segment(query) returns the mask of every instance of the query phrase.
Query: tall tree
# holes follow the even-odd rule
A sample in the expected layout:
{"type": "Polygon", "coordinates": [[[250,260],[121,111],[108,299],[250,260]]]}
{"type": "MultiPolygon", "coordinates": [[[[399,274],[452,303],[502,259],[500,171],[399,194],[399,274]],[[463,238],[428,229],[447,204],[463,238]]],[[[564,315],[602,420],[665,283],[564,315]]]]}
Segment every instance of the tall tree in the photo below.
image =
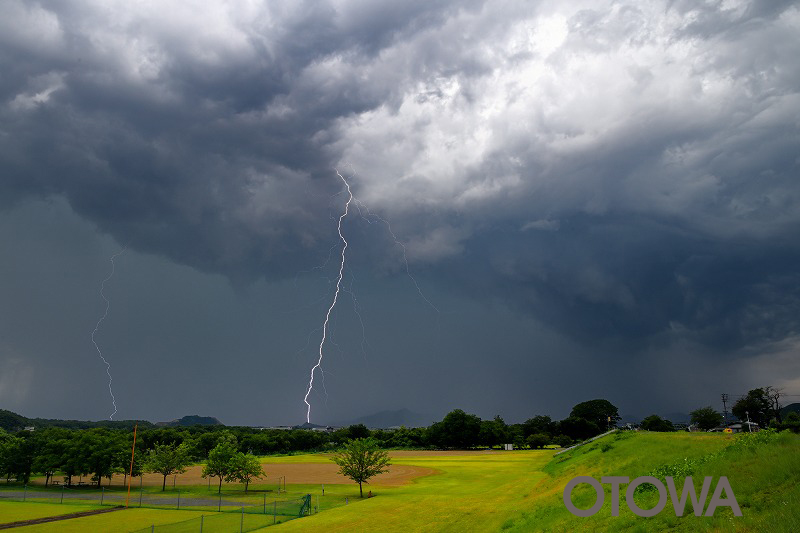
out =
{"type": "Polygon", "coordinates": [[[256,456],[239,452],[233,458],[231,471],[228,475],[228,480],[236,480],[245,484],[245,492],[247,492],[249,484],[252,480],[260,478],[264,476],[264,469],[256,456]]]}
{"type": "Polygon", "coordinates": [[[622,418],[619,415],[617,407],[612,404],[607,400],[603,399],[596,399],[576,404],[569,415],[573,418],[580,418],[596,424],[601,431],[609,427],[615,427],[617,422],[622,418]]]}
{"type": "Polygon", "coordinates": [[[751,390],[743,397],[738,400],[732,408],[732,412],[739,420],[744,421],[748,419],[762,427],[766,427],[773,416],[772,402],[765,388],[757,388],[751,390]]]}
{"type": "Polygon", "coordinates": [[[511,442],[509,428],[501,417],[498,415],[492,420],[482,420],[479,432],[479,444],[490,447],[501,444],[511,442]]]}
{"type": "Polygon", "coordinates": [[[553,422],[550,416],[542,415],[538,415],[525,421],[522,425],[524,437],[534,434],[545,434],[554,435],[557,431],[557,424],[553,422]]]}
{"type": "Polygon", "coordinates": [[[70,431],[60,428],[49,428],[36,432],[36,438],[39,442],[33,464],[33,471],[45,475],[45,487],[49,484],[55,472],[61,469],[64,455],[70,443],[70,431]]]}
{"type": "Polygon", "coordinates": [[[362,483],[368,482],[371,477],[387,471],[390,465],[388,453],[380,449],[372,438],[366,439],[356,439],[346,444],[342,451],[334,455],[331,460],[340,467],[338,472],[359,484],[360,495],[363,499],[363,490],[362,483]]]}
{"type": "Polygon", "coordinates": [[[223,481],[228,481],[233,470],[234,466],[234,459],[237,453],[236,437],[228,432],[224,432],[220,437],[215,447],[209,453],[207,462],[202,471],[202,477],[217,477],[219,481],[218,493],[221,493],[221,486],[223,481]]]}
{"type": "Polygon", "coordinates": [[[641,428],[648,431],[661,432],[669,432],[675,430],[674,426],[671,421],[663,419],[656,414],[652,414],[641,421],[641,428]]]}
{"type": "Polygon", "coordinates": [[[479,437],[481,425],[481,419],[475,415],[469,414],[460,409],[456,409],[447,414],[442,421],[434,424],[429,428],[429,438],[433,444],[446,448],[458,448],[463,449],[473,447],[479,442],[479,437]]]}
{"type": "Polygon", "coordinates": [[[150,472],[156,472],[163,475],[162,491],[164,492],[167,476],[180,473],[184,473],[191,462],[188,449],[185,444],[176,445],[174,444],[156,444],[154,448],[149,451],[147,459],[145,463],[145,471],[150,472]]]}
{"type": "Polygon", "coordinates": [[[690,422],[703,430],[709,430],[719,426],[723,423],[724,419],[722,414],[718,412],[710,406],[706,406],[695,410],[690,413],[690,422]]]}
{"type": "Polygon", "coordinates": [[[10,434],[0,427],[0,476],[5,477],[7,482],[15,473],[14,465],[15,461],[15,456],[21,445],[21,439],[10,434]]]}
{"type": "Polygon", "coordinates": [[[765,394],[770,402],[772,413],[772,418],[775,418],[779,425],[782,421],[781,414],[782,406],[781,398],[783,395],[783,390],[769,386],[764,388],[765,394]]]}

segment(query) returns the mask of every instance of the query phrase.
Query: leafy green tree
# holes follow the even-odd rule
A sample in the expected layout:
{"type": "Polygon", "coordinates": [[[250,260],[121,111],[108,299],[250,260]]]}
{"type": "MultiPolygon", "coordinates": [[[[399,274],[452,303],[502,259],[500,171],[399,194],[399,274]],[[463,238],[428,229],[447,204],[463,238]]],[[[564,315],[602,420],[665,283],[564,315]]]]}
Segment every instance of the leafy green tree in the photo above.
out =
{"type": "Polygon", "coordinates": [[[162,491],[165,491],[166,480],[167,476],[186,472],[186,467],[191,464],[188,447],[184,444],[178,445],[174,444],[155,444],[154,448],[149,451],[144,467],[145,471],[150,472],[156,472],[163,475],[162,491]]]}
{"type": "Polygon", "coordinates": [[[559,432],[574,440],[583,440],[602,433],[595,423],[583,418],[575,417],[571,416],[559,422],[559,432]]]}
{"type": "Polygon", "coordinates": [[[723,415],[710,406],[706,406],[695,410],[690,413],[690,420],[691,424],[695,425],[702,430],[710,430],[723,424],[723,415]]]}
{"type": "Polygon", "coordinates": [[[640,425],[642,429],[649,431],[662,432],[669,432],[675,430],[674,426],[671,421],[663,419],[657,415],[653,414],[643,419],[640,425]]]}
{"type": "Polygon", "coordinates": [[[739,399],[732,408],[733,413],[740,421],[746,421],[749,415],[749,420],[758,424],[762,427],[767,427],[770,420],[774,415],[772,406],[772,402],[765,388],[757,388],[749,391],[747,395],[739,399]]]}
{"type": "Polygon", "coordinates": [[[370,430],[363,424],[356,424],[350,426],[346,429],[347,439],[353,440],[363,438],[368,438],[370,435],[370,430]]]}
{"type": "Polygon", "coordinates": [[[550,416],[542,415],[538,415],[525,421],[522,425],[524,437],[534,434],[543,434],[554,435],[557,431],[557,424],[552,420],[550,416]]]}
{"type": "Polygon", "coordinates": [[[617,407],[604,399],[596,399],[577,404],[573,408],[570,414],[570,418],[580,418],[588,421],[594,423],[601,432],[606,430],[607,427],[615,427],[617,422],[622,418],[619,415],[617,407]]]}
{"type": "Polygon", "coordinates": [[[527,437],[526,442],[532,449],[540,449],[549,444],[551,438],[548,434],[540,433],[532,434],[527,437]]]}
{"type": "Polygon", "coordinates": [[[0,429],[4,429],[8,431],[18,431],[28,425],[28,419],[15,413],[4,409],[0,409],[0,429]]]}
{"type": "Polygon", "coordinates": [[[482,420],[480,427],[478,439],[481,445],[492,447],[504,443],[510,442],[510,431],[504,420],[498,415],[492,420],[482,420]]]}
{"type": "Polygon", "coordinates": [[[97,481],[99,487],[103,478],[111,479],[113,473],[122,473],[122,459],[125,454],[125,445],[117,432],[113,434],[104,429],[94,429],[82,432],[82,445],[85,449],[86,470],[94,474],[92,479],[97,481]]]}
{"type": "Polygon", "coordinates": [[[571,438],[566,435],[562,434],[555,437],[554,442],[556,444],[560,447],[565,448],[570,446],[573,442],[571,438]]]}
{"type": "Polygon", "coordinates": [[[7,483],[15,473],[14,465],[16,455],[21,446],[21,439],[10,434],[0,427],[0,476],[5,477],[7,483]]]}
{"type": "Polygon", "coordinates": [[[778,424],[779,429],[785,430],[789,430],[795,433],[800,433],[800,414],[794,411],[790,411],[784,418],[782,422],[778,424]]]}
{"type": "Polygon", "coordinates": [[[33,464],[33,471],[45,475],[45,486],[48,485],[56,471],[61,469],[63,460],[65,453],[70,443],[71,431],[60,428],[48,428],[36,432],[36,438],[39,442],[33,464]]]}
{"type": "Polygon", "coordinates": [[[219,481],[218,492],[221,493],[221,486],[223,481],[229,481],[234,467],[234,459],[238,451],[236,442],[236,438],[232,433],[226,432],[220,436],[216,446],[209,453],[208,460],[202,471],[202,477],[217,477],[219,481]]]}
{"type": "Polygon", "coordinates": [[[434,424],[429,428],[429,440],[435,445],[445,448],[455,448],[464,449],[473,447],[478,443],[481,424],[480,418],[475,415],[469,414],[460,409],[456,409],[447,414],[442,421],[434,424]]]}
{"type": "Polygon", "coordinates": [[[387,447],[396,448],[404,448],[419,447],[423,445],[424,437],[424,429],[420,428],[415,428],[411,429],[401,426],[401,427],[390,433],[387,442],[387,447]]]}
{"type": "Polygon", "coordinates": [[[363,492],[362,483],[367,483],[370,478],[387,471],[390,464],[387,452],[380,449],[374,439],[358,439],[345,444],[343,450],[332,457],[332,461],[339,466],[339,473],[359,484],[360,495],[363,499],[363,492]]]}
{"type": "Polygon", "coordinates": [[[239,452],[232,458],[232,467],[227,480],[236,480],[245,484],[245,492],[247,492],[249,484],[253,479],[257,479],[264,476],[264,469],[256,456],[239,452]]]}
{"type": "Polygon", "coordinates": [[[22,431],[12,440],[12,444],[9,448],[8,467],[7,477],[13,475],[16,480],[26,483],[30,480],[31,475],[33,472],[33,463],[36,453],[37,443],[31,432],[22,431]]]}

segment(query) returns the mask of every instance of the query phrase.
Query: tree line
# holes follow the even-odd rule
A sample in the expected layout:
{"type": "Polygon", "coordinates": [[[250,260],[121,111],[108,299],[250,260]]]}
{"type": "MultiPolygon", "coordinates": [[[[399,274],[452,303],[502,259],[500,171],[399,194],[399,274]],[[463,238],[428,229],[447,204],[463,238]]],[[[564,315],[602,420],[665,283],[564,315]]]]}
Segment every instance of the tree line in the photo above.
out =
{"type": "MultiPolygon", "coordinates": [[[[768,386],[750,390],[747,394],[739,398],[733,405],[731,409],[733,417],[743,422],[748,420],[757,424],[761,428],[770,428],[778,430],[790,430],[794,432],[800,432],[800,416],[797,412],[791,411],[784,416],[781,399],[783,395],[782,390],[768,386]]],[[[726,421],[721,413],[709,405],[690,412],[690,423],[701,430],[709,430],[721,427],[726,421]]],[[[639,426],[643,429],[653,431],[675,431],[676,429],[672,422],[654,414],[644,418],[639,426]]]]}
{"type": "MultiPolygon", "coordinates": [[[[205,462],[204,475],[217,478],[219,482],[238,480],[248,485],[256,473],[254,456],[311,451],[333,451],[356,439],[371,438],[380,448],[414,448],[441,449],[489,447],[512,443],[518,448],[530,446],[540,447],[551,442],[564,445],[593,436],[616,424],[620,417],[617,408],[606,400],[597,399],[576,405],[566,420],[554,421],[548,416],[538,415],[521,424],[506,424],[500,416],[485,421],[458,408],[427,428],[400,428],[396,430],[371,430],[361,424],[330,432],[305,430],[264,430],[246,427],[198,426],[183,428],[147,428],[138,432],[133,475],[138,476],[145,472],[160,472],[165,477],[179,472],[193,462],[205,462]]],[[[10,432],[0,429],[0,475],[8,481],[13,479],[27,483],[34,474],[44,476],[46,485],[57,475],[62,475],[67,486],[73,484],[76,477],[86,476],[98,485],[115,474],[129,475],[133,434],[128,430],[111,428],[71,429],[50,426],[40,429],[10,432]]]]}
{"type": "MultiPolygon", "coordinates": [[[[334,451],[355,440],[370,438],[379,448],[458,449],[494,447],[509,443],[516,448],[540,448],[552,444],[564,447],[597,435],[616,426],[620,418],[617,407],[604,398],[578,403],[564,420],[554,420],[546,415],[537,415],[519,424],[508,424],[499,416],[485,420],[457,408],[427,428],[401,428],[394,430],[371,430],[360,424],[332,431],[262,429],[245,427],[206,426],[157,428],[148,427],[138,432],[133,476],[138,476],[145,472],[160,472],[165,478],[196,462],[205,462],[204,475],[217,478],[220,488],[223,481],[240,481],[246,485],[257,476],[255,456],[301,452],[334,451]]],[[[47,484],[56,475],[63,476],[65,483],[72,484],[75,476],[89,476],[98,485],[115,474],[129,475],[133,434],[130,430],[107,427],[84,429],[47,427],[33,431],[19,430],[11,433],[0,428],[0,479],[28,482],[32,475],[43,475],[47,484]]],[[[770,396],[775,391],[767,387],[751,391],[733,406],[734,416],[781,429],[800,430],[800,418],[795,414],[780,418],[779,405],[770,396]]],[[[722,415],[708,405],[692,412],[692,421],[702,429],[717,427],[722,422],[722,415]]],[[[642,429],[669,431],[676,429],[671,423],[653,414],[642,422],[642,429]]]]}
{"type": "Polygon", "coordinates": [[[34,474],[45,476],[45,485],[51,484],[57,474],[63,476],[64,484],[71,487],[77,477],[86,477],[99,486],[105,478],[110,481],[115,474],[122,474],[124,484],[128,475],[137,477],[145,473],[158,473],[163,475],[162,491],[168,476],[185,472],[187,467],[198,461],[205,461],[202,477],[218,478],[220,491],[222,482],[243,482],[246,491],[250,482],[264,476],[261,464],[253,454],[240,451],[240,445],[235,434],[228,430],[202,434],[207,438],[198,439],[186,438],[182,440],[165,431],[162,439],[137,440],[135,453],[132,461],[133,436],[128,432],[103,429],[71,430],[60,428],[47,428],[37,431],[20,431],[13,435],[0,428],[0,474],[8,483],[12,478],[16,481],[27,483],[34,474]],[[208,453],[203,453],[203,445],[207,444],[209,437],[214,441],[208,453]]]}

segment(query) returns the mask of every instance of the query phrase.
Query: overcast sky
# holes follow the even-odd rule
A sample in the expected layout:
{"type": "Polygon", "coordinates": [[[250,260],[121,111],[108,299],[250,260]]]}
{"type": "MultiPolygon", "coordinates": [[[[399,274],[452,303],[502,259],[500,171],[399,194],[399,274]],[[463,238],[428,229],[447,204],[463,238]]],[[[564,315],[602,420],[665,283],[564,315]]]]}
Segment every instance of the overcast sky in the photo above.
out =
{"type": "Polygon", "coordinates": [[[92,332],[106,308],[99,291],[116,253],[114,276],[104,285],[110,308],[94,337],[111,367],[118,418],[165,420],[189,414],[214,415],[229,424],[291,424],[305,421],[304,395],[334,294],[341,250],[336,224],[348,197],[335,168],[348,180],[356,200],[341,228],[349,244],[341,294],[332,313],[322,368],[310,398],[313,423],[333,422],[388,409],[406,408],[437,418],[454,408],[517,422],[539,413],[563,418],[578,401],[606,397],[626,414],[685,412],[768,384],[800,396],[800,12],[796,1],[539,2],[421,1],[62,2],[5,0],[0,30],[0,406],[28,416],[104,419],[113,412],[105,366],[92,343],[92,332]]]}

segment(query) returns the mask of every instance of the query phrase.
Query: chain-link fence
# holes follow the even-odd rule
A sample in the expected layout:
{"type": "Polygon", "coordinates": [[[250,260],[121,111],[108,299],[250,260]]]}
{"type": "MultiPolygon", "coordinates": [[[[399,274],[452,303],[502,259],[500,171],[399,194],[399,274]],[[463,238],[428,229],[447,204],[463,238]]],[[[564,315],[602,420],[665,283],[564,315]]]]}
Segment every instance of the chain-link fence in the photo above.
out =
{"type": "Polygon", "coordinates": [[[266,507],[261,506],[247,507],[242,507],[238,510],[233,510],[207,515],[169,524],[153,525],[130,533],[194,533],[206,531],[217,533],[242,533],[252,531],[298,518],[310,513],[311,496],[307,495],[299,499],[283,501],[273,501],[272,506],[266,507]]]}
{"type": "Polygon", "coordinates": [[[306,495],[286,493],[257,492],[230,494],[221,493],[217,494],[194,490],[190,490],[153,493],[140,490],[131,492],[129,497],[126,490],[105,488],[89,490],[64,486],[57,489],[44,489],[40,487],[24,486],[20,487],[0,489],[0,500],[39,502],[69,504],[83,504],[138,507],[184,510],[225,512],[245,508],[245,513],[271,514],[285,516],[300,515],[303,502],[308,506],[306,495]]]}

